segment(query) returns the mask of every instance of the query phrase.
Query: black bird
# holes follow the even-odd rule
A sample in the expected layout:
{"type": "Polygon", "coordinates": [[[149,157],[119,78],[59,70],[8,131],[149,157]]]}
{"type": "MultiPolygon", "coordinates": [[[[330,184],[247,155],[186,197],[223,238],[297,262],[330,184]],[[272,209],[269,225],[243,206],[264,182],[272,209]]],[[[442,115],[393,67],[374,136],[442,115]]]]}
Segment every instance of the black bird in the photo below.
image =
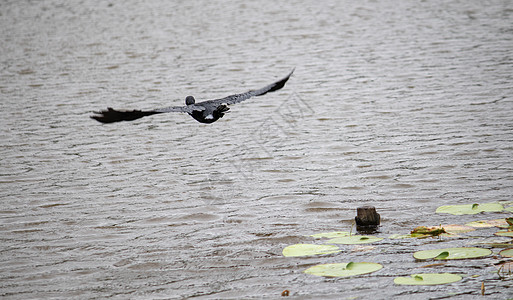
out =
{"type": "Polygon", "coordinates": [[[185,106],[175,106],[164,108],[145,111],[139,110],[116,110],[110,107],[105,110],[94,112],[96,114],[90,117],[102,123],[110,123],[122,121],[130,121],[156,114],[174,112],[182,112],[187,113],[200,123],[212,123],[223,117],[229,109],[228,105],[239,103],[254,96],[260,96],[283,88],[286,83],[294,71],[294,68],[287,76],[279,81],[257,90],[251,90],[245,93],[231,95],[224,98],[204,101],[196,103],[194,96],[187,96],[185,100],[185,106]]]}

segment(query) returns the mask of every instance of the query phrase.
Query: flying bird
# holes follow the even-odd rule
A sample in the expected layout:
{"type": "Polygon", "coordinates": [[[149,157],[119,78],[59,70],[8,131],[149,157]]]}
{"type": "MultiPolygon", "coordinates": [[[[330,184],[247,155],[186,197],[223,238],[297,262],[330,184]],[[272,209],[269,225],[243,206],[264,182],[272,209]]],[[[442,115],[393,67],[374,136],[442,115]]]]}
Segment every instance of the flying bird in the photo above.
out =
{"type": "Polygon", "coordinates": [[[220,99],[209,100],[201,102],[197,102],[193,96],[187,96],[185,100],[185,106],[173,106],[165,108],[150,110],[116,110],[110,107],[105,110],[99,111],[90,117],[102,123],[111,123],[123,121],[132,121],[147,116],[164,113],[177,112],[187,113],[200,123],[212,123],[223,117],[226,112],[231,108],[227,106],[244,101],[255,96],[261,96],[267,93],[282,89],[294,71],[294,68],[286,77],[276,82],[256,90],[251,90],[244,93],[231,95],[220,99]]]}

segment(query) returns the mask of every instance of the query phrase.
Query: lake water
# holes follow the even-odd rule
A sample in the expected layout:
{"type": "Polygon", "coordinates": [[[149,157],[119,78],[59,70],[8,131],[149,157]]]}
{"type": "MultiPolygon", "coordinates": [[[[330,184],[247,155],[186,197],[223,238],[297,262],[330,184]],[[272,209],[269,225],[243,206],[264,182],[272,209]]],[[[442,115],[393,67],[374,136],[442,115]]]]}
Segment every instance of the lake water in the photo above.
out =
{"type": "MultiPolygon", "coordinates": [[[[512,297],[511,280],[501,280],[496,273],[497,249],[488,258],[450,262],[439,267],[418,269],[428,263],[415,261],[411,254],[417,250],[468,245],[477,239],[384,240],[368,247],[340,246],[343,253],[303,258],[283,258],[281,249],[295,243],[323,243],[307,236],[318,232],[349,231],[358,206],[374,205],[383,218],[377,237],[408,233],[418,225],[461,224],[474,220],[502,218],[511,214],[495,213],[473,216],[434,214],[439,205],[513,201],[513,5],[511,1],[208,1],[15,1],[0,2],[0,68],[1,126],[0,171],[0,295],[5,299],[82,299],[279,298],[285,288],[297,299],[435,299],[450,296],[456,300],[479,295],[484,281],[488,300],[512,297]],[[211,125],[200,124],[184,113],[162,114],[134,121],[103,125],[89,118],[92,111],[107,107],[149,109],[183,104],[186,95],[193,95],[199,100],[214,99],[264,86],[285,76],[295,66],[296,70],[284,89],[234,105],[226,117],[211,125]],[[316,277],[302,272],[317,263],[376,261],[385,267],[376,273],[343,279],[316,277]],[[393,285],[393,277],[422,272],[450,272],[464,275],[464,280],[450,285],[413,287],[393,285]]],[[[495,230],[489,229],[473,234],[479,240],[486,240],[495,230]]]]}

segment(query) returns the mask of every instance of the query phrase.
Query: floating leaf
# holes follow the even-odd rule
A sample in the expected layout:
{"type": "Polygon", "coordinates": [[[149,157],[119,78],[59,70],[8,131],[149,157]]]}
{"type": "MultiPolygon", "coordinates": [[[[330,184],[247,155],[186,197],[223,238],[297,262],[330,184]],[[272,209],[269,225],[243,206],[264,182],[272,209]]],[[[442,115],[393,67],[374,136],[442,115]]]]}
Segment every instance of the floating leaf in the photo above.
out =
{"type": "Polygon", "coordinates": [[[352,235],[353,236],[340,237],[328,240],[326,243],[333,244],[360,244],[376,242],[382,240],[383,238],[374,237],[372,236],[352,235]]]}
{"type": "Polygon", "coordinates": [[[504,237],[491,237],[484,240],[482,240],[471,242],[472,245],[478,246],[482,246],[496,248],[512,248],[513,246],[513,242],[510,238],[504,237]]]}
{"type": "Polygon", "coordinates": [[[451,224],[449,225],[442,225],[446,232],[450,234],[454,234],[470,232],[475,230],[476,229],[470,226],[460,225],[455,224],[451,224]]]}
{"type": "Polygon", "coordinates": [[[400,285],[435,285],[446,284],[456,282],[462,279],[462,277],[458,275],[454,274],[446,273],[425,273],[423,274],[414,274],[409,277],[397,277],[394,279],[394,283],[400,285]]]}
{"type": "Polygon", "coordinates": [[[509,248],[511,249],[506,249],[499,252],[500,255],[504,257],[513,257],[513,248],[509,248]]]}
{"type": "Polygon", "coordinates": [[[414,257],[417,259],[457,259],[474,258],[486,256],[492,253],[492,251],[488,249],[481,248],[477,248],[450,248],[427,250],[419,251],[414,253],[414,257]],[[445,252],[449,253],[447,256],[445,252]]]}
{"type": "Polygon", "coordinates": [[[507,211],[512,212],[513,212],[513,206],[511,206],[504,209],[507,211]]]}
{"type": "Polygon", "coordinates": [[[318,265],[311,267],[304,271],[304,273],[318,276],[333,277],[343,277],[359,275],[374,272],[384,267],[380,264],[376,263],[360,262],[352,262],[348,263],[342,263],[324,264],[318,265]]]}
{"type": "Polygon", "coordinates": [[[499,231],[495,233],[495,235],[509,237],[513,237],[513,231],[499,231]]]}
{"type": "Polygon", "coordinates": [[[350,233],[345,231],[337,231],[335,232],[329,232],[316,234],[310,235],[311,237],[318,238],[332,238],[348,236],[350,235],[350,233]]]}
{"type": "Polygon", "coordinates": [[[409,233],[414,237],[418,237],[418,235],[425,235],[434,236],[438,236],[443,233],[446,233],[445,229],[442,227],[433,227],[419,226],[409,233]]]}
{"type": "MultiPolygon", "coordinates": [[[[426,233],[417,233],[419,227],[430,228],[430,227],[418,226],[413,232],[409,234],[393,234],[388,237],[390,239],[397,239],[416,238],[421,239],[430,237],[434,237],[438,236],[436,230],[441,228],[439,227],[432,227],[435,231],[433,235],[426,233]]],[[[441,225],[446,233],[441,233],[439,236],[451,237],[459,233],[469,232],[475,230],[474,228],[468,226],[458,225],[441,225]]]]}
{"type": "Polygon", "coordinates": [[[287,257],[307,256],[311,255],[328,254],[336,253],[341,251],[337,246],[331,245],[326,245],[304,244],[297,244],[291,245],[283,249],[282,254],[287,257]]]}
{"type": "Polygon", "coordinates": [[[467,226],[475,227],[480,228],[499,227],[508,227],[508,222],[507,224],[506,219],[502,218],[503,219],[483,220],[475,221],[465,224],[467,226]]]}
{"type": "Polygon", "coordinates": [[[441,206],[436,209],[436,213],[447,213],[455,215],[476,214],[482,212],[499,212],[504,210],[503,205],[498,203],[484,203],[482,204],[473,204],[455,205],[451,205],[441,206]]]}
{"type": "Polygon", "coordinates": [[[488,244],[484,244],[484,245],[494,248],[505,248],[512,247],[513,245],[512,243],[486,243],[488,244]]]}

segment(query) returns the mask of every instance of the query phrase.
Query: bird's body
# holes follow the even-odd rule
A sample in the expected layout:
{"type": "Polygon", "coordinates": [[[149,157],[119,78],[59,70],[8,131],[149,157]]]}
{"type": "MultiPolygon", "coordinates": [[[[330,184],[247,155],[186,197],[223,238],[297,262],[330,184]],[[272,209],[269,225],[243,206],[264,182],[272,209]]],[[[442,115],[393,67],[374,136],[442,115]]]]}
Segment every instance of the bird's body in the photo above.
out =
{"type": "Polygon", "coordinates": [[[187,113],[197,121],[203,123],[212,123],[223,117],[225,113],[229,110],[229,105],[238,103],[248,99],[254,96],[259,96],[281,89],[288,80],[294,71],[293,69],[286,77],[279,81],[257,90],[252,90],[245,93],[231,95],[224,98],[199,102],[197,104],[193,96],[186,96],[185,106],[174,106],[160,109],[148,110],[149,111],[133,110],[129,111],[115,110],[109,107],[105,110],[94,113],[98,114],[90,117],[102,123],[110,123],[122,121],[132,121],[147,116],[164,113],[173,112],[183,112],[187,113]]]}
{"type": "Polygon", "coordinates": [[[195,119],[199,122],[204,123],[212,123],[223,117],[225,112],[226,112],[230,109],[227,105],[221,104],[223,105],[216,106],[214,110],[208,109],[201,111],[196,110],[189,114],[195,119]]]}

